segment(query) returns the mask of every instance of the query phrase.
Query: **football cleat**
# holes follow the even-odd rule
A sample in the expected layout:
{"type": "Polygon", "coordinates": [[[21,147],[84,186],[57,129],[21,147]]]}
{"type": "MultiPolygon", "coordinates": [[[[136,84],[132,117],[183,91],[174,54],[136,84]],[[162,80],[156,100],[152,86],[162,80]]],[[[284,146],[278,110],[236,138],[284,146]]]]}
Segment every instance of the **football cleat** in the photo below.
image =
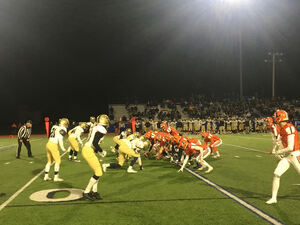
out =
{"type": "Polygon", "coordinates": [[[49,177],[44,177],[44,181],[49,181],[53,179],[49,177]]]}
{"type": "Polygon", "coordinates": [[[102,198],[98,192],[91,192],[91,197],[92,195],[93,199],[100,200],[102,200],[102,198]]]}
{"type": "Polygon", "coordinates": [[[74,159],[74,162],[80,163],[81,161],[78,159],[74,159]]]}
{"type": "Polygon", "coordinates": [[[266,200],[266,204],[276,204],[277,202],[277,200],[272,198],[270,199],[267,201],[266,200]]]}
{"type": "Polygon", "coordinates": [[[213,167],[209,167],[207,171],[204,172],[206,173],[210,173],[213,169],[213,167]]]}
{"type": "Polygon", "coordinates": [[[136,171],[131,167],[130,166],[127,170],[128,173],[137,173],[137,171],[136,171]]]}
{"type": "Polygon", "coordinates": [[[207,167],[203,166],[200,166],[202,167],[198,168],[199,171],[203,170],[203,169],[207,167]]]}
{"type": "Polygon", "coordinates": [[[57,177],[58,178],[54,178],[54,182],[60,182],[65,181],[61,178],[57,177]]]}
{"type": "Polygon", "coordinates": [[[83,199],[94,201],[94,198],[92,193],[91,192],[89,193],[83,193],[83,199]]]}
{"type": "Polygon", "coordinates": [[[109,167],[109,164],[103,164],[102,166],[103,172],[106,172],[107,171],[107,167],[109,167]]]}

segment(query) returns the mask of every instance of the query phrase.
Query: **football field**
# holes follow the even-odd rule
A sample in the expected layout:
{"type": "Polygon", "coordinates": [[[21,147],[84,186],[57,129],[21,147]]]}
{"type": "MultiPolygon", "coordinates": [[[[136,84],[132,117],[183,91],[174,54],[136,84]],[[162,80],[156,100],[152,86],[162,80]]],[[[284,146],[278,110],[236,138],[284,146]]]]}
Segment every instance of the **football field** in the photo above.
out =
{"type": "MultiPolygon", "coordinates": [[[[97,201],[92,201],[78,199],[73,201],[55,202],[37,202],[28,198],[34,193],[42,190],[71,188],[78,189],[84,189],[93,173],[79,152],[80,163],[68,161],[67,154],[63,155],[60,173],[65,182],[43,181],[43,170],[46,163],[45,145],[48,139],[41,137],[33,137],[31,141],[34,158],[27,158],[27,150],[23,147],[20,160],[15,158],[16,146],[16,139],[0,138],[0,225],[18,225],[22,224],[39,225],[50,225],[55,224],[74,225],[81,224],[88,225],[101,224],[105,225],[138,224],[154,225],[213,224],[233,225],[238,224],[300,224],[300,177],[292,166],[282,177],[279,192],[278,203],[274,205],[268,205],[264,202],[270,198],[272,184],[273,172],[278,162],[276,158],[268,153],[272,148],[271,136],[266,134],[233,135],[221,135],[224,144],[219,147],[221,158],[217,159],[209,158],[207,160],[215,169],[209,174],[191,168],[181,173],[177,173],[179,167],[166,160],[143,159],[144,170],[134,174],[127,174],[128,163],[120,169],[108,169],[100,179],[98,188],[103,200],[97,201]]],[[[115,162],[115,156],[110,152],[109,148],[113,143],[111,135],[107,135],[101,145],[108,153],[107,157],[101,159],[103,163],[115,162]]],[[[58,191],[48,198],[56,199],[66,197],[71,193],[67,191],[58,191]]],[[[53,178],[53,166],[49,175],[53,178]]],[[[138,171],[138,164],[133,167],[138,171]]],[[[69,145],[66,140],[65,146],[69,145]]]]}

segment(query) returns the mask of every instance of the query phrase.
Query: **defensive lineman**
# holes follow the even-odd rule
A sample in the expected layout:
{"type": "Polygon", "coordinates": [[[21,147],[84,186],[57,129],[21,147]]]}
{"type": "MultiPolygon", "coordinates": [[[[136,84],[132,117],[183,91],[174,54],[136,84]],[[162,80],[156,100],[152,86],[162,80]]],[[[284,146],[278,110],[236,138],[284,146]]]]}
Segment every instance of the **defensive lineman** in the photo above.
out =
{"type": "Polygon", "coordinates": [[[288,122],[289,120],[287,112],[283,110],[277,110],[274,114],[275,123],[279,124],[280,129],[279,136],[280,134],[280,139],[282,143],[282,147],[274,153],[276,157],[281,158],[274,172],[272,191],[272,198],[265,203],[272,204],[277,203],[277,194],[279,189],[280,183],[280,178],[289,168],[291,163],[300,175],[300,163],[299,140],[298,133],[296,129],[293,124],[288,122]]]}
{"type": "Polygon", "coordinates": [[[49,176],[49,172],[53,161],[55,162],[54,167],[54,182],[64,181],[62,180],[64,179],[59,178],[59,171],[61,160],[61,159],[58,148],[58,143],[61,149],[61,150],[65,152],[66,150],[64,146],[63,139],[63,138],[67,133],[67,129],[69,125],[69,121],[67,118],[63,118],[59,120],[59,125],[54,125],[51,129],[51,131],[48,143],[46,144],[47,158],[48,161],[45,167],[45,173],[44,180],[47,181],[52,179],[49,176]]]}
{"type": "Polygon", "coordinates": [[[100,144],[104,137],[107,132],[106,128],[107,129],[109,125],[109,120],[108,116],[103,114],[98,116],[95,125],[90,131],[88,139],[82,150],[82,155],[94,172],[94,175],[91,177],[89,182],[82,196],[86,199],[93,200],[98,199],[98,200],[102,199],[98,192],[98,185],[99,179],[102,175],[102,169],[99,161],[95,153],[97,153],[101,156],[104,157],[107,153],[101,149],[100,144]]]}

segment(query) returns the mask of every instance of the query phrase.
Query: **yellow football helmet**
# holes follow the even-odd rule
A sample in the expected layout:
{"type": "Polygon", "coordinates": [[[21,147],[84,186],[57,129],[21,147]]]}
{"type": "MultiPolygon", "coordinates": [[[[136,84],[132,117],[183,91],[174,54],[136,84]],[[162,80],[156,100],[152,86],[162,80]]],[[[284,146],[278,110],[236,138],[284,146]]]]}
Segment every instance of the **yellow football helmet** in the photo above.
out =
{"type": "Polygon", "coordinates": [[[135,138],[138,138],[142,135],[138,132],[134,132],[133,135],[135,138]]]}
{"type": "Polygon", "coordinates": [[[61,125],[67,128],[68,128],[69,124],[69,120],[66,118],[61,118],[59,121],[59,125],[61,125]]]}
{"type": "Polygon", "coordinates": [[[103,114],[101,116],[100,114],[97,118],[97,123],[105,127],[108,127],[110,122],[109,117],[107,115],[103,114]]]}
{"type": "Polygon", "coordinates": [[[90,118],[90,122],[93,123],[95,123],[96,119],[95,117],[91,116],[90,118]]]}
{"type": "Polygon", "coordinates": [[[87,127],[87,123],[83,122],[82,122],[79,124],[81,128],[86,129],[87,127]]]}
{"type": "Polygon", "coordinates": [[[131,128],[127,128],[125,132],[126,132],[127,136],[130,135],[131,135],[132,131],[131,128]]]}
{"type": "Polygon", "coordinates": [[[144,136],[140,136],[139,139],[144,142],[147,140],[144,136]]]}
{"type": "Polygon", "coordinates": [[[144,149],[143,147],[144,151],[147,151],[149,149],[150,145],[151,144],[149,140],[145,140],[147,141],[144,141],[144,149]]]}

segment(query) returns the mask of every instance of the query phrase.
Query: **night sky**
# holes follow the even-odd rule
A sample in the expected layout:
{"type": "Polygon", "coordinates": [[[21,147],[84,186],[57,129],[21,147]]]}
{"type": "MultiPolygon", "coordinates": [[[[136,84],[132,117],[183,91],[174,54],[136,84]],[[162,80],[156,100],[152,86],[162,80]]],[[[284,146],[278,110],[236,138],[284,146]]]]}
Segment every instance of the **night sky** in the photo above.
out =
{"type": "Polygon", "coordinates": [[[68,0],[0,0],[0,77],[1,115],[0,123],[4,123],[18,117],[18,113],[28,111],[39,111],[43,114],[71,117],[77,119],[106,111],[108,103],[115,102],[122,96],[129,97],[138,96],[147,100],[150,96],[167,97],[189,96],[194,93],[222,95],[232,92],[239,94],[239,32],[242,32],[242,40],[244,87],[244,95],[252,95],[271,96],[271,64],[263,61],[268,58],[268,51],[284,52],[283,62],[276,64],[276,95],[299,98],[300,70],[299,62],[300,56],[300,0],[240,0],[244,4],[230,3],[223,0],[68,0]]]}

